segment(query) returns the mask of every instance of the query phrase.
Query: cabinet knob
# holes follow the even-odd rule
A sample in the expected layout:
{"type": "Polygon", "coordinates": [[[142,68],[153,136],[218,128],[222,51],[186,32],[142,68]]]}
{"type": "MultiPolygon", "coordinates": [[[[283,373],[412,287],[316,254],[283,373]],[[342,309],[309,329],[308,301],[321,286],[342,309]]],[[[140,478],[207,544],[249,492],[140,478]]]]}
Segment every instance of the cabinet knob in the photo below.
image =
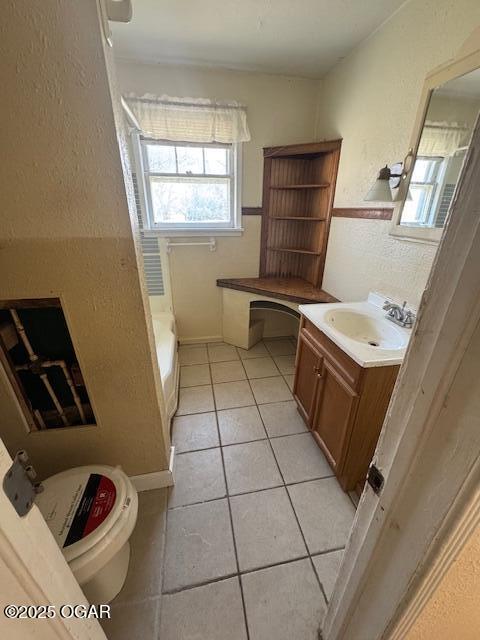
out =
{"type": "Polygon", "coordinates": [[[314,373],[320,376],[321,376],[322,371],[321,367],[317,366],[315,366],[314,369],[314,373]]]}

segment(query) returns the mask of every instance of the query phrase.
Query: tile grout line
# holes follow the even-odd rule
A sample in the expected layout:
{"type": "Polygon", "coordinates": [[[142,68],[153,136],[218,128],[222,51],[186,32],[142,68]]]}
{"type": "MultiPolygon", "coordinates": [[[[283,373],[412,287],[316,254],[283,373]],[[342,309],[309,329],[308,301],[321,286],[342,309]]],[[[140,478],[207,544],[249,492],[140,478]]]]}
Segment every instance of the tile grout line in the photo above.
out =
{"type": "MultiPolygon", "coordinates": [[[[323,476],[310,478],[303,480],[287,483],[289,484],[279,484],[268,487],[264,487],[260,489],[256,489],[230,494],[230,497],[234,497],[246,495],[254,493],[258,493],[284,487],[287,488],[291,486],[295,486],[312,482],[329,479],[335,477],[334,475],[329,475],[327,476],[323,476]]],[[[168,507],[168,510],[171,511],[197,505],[206,504],[224,499],[228,496],[225,492],[225,495],[198,501],[181,505],[176,505],[172,507],[168,507]]],[[[259,442],[258,440],[253,442],[259,442]]],[[[221,448],[220,446],[215,448],[221,448]]]]}
{"type": "MultiPolygon", "coordinates": [[[[326,605],[328,606],[328,601],[324,590],[323,585],[320,580],[314,565],[310,551],[301,525],[288,489],[288,485],[285,484],[285,490],[290,504],[304,543],[305,545],[310,563],[316,577],[322,594],[325,600],[326,605]]],[[[272,443],[269,441],[272,453],[280,470],[280,468],[272,443]]],[[[282,471],[280,471],[282,478],[284,478],[282,471]]]]}
{"type": "MultiPolygon", "coordinates": [[[[253,406],[257,406],[258,407],[266,405],[275,404],[282,402],[290,402],[294,401],[293,395],[289,387],[288,387],[288,383],[284,380],[287,385],[289,391],[292,396],[290,399],[271,402],[261,403],[257,404],[254,397],[255,405],[250,404],[220,409],[217,409],[217,411],[224,411],[234,409],[245,408],[253,406]]],[[[215,410],[211,409],[209,410],[192,412],[188,413],[175,414],[174,418],[200,414],[211,413],[215,410]]],[[[195,387],[189,387],[183,388],[183,390],[208,386],[215,386],[210,384],[204,385],[198,385],[195,387]]],[[[235,382],[245,382],[249,381],[247,378],[246,380],[234,381],[235,382]]],[[[278,376],[268,376],[268,378],[273,377],[285,377],[280,375],[278,376]]],[[[253,380],[268,379],[266,378],[256,378],[253,380]]],[[[230,384],[228,383],[214,383],[217,384],[230,384]]],[[[288,435],[298,435],[296,434],[285,434],[288,435]]],[[[271,436],[274,437],[282,437],[280,436],[271,436]]]]}
{"type": "MultiPolygon", "coordinates": [[[[226,499],[229,513],[229,518],[232,536],[235,560],[237,570],[236,573],[224,575],[217,578],[208,580],[199,584],[187,585],[176,590],[168,591],[164,591],[164,578],[162,581],[162,595],[177,593],[183,591],[210,584],[231,578],[237,577],[241,596],[242,607],[246,630],[247,640],[250,640],[248,624],[243,587],[240,577],[240,570],[238,556],[237,545],[234,530],[228,486],[224,460],[222,443],[218,420],[218,411],[213,386],[213,382],[210,383],[213,400],[216,428],[220,446],[215,448],[219,448],[220,452],[226,492],[224,497],[202,502],[195,504],[202,504],[206,502],[211,502],[226,499]]],[[[169,510],[167,504],[167,511],[177,509],[183,507],[175,507],[169,510]]],[[[212,381],[210,363],[209,361],[210,377],[212,381]]],[[[213,413],[211,412],[202,412],[205,413],[213,413]]],[[[184,505],[187,506],[194,506],[192,505],[184,505]]]]}
{"type": "MultiPolygon", "coordinates": [[[[322,584],[315,569],[311,554],[297,514],[294,507],[292,500],[286,485],[284,476],[281,469],[271,441],[268,439],[270,448],[279,472],[284,484],[285,490],[297,524],[299,530],[309,558],[311,566],[317,579],[319,586],[321,592],[324,598],[326,604],[328,607],[328,601],[322,584]]],[[[262,423],[263,419],[261,415],[262,423]]],[[[265,424],[264,426],[266,431],[265,424]]],[[[252,391],[253,394],[253,388],[252,391]]]]}
{"type": "Polygon", "coordinates": [[[238,572],[230,573],[214,578],[210,578],[200,582],[190,584],[176,588],[164,591],[160,594],[143,598],[129,600],[124,603],[119,603],[115,605],[119,607],[125,604],[136,604],[158,600],[165,596],[195,589],[199,587],[206,586],[234,578],[240,578],[247,575],[260,572],[269,569],[303,560],[322,556],[339,551],[343,551],[346,547],[339,547],[326,550],[309,556],[308,552],[304,555],[248,569],[243,570],[238,572]]]}
{"type": "MultiPolygon", "coordinates": [[[[308,549],[306,554],[297,557],[279,561],[256,567],[232,573],[230,573],[217,577],[204,580],[196,583],[190,584],[165,591],[158,595],[137,599],[128,600],[128,604],[136,604],[147,601],[154,601],[165,595],[170,595],[194,589],[237,577],[240,578],[247,575],[260,572],[269,569],[303,560],[322,556],[339,551],[343,551],[346,547],[337,547],[310,555],[308,553],[308,549]]],[[[120,603],[115,606],[120,606],[127,603],[120,603]]]]}
{"type": "Polygon", "coordinates": [[[170,494],[171,489],[166,487],[167,495],[167,505],[165,523],[165,531],[164,550],[162,578],[161,587],[161,592],[163,596],[165,589],[165,579],[166,571],[165,573],[166,559],[166,555],[168,544],[168,524],[169,510],[168,505],[170,494]]]}
{"type": "MultiPolygon", "coordinates": [[[[194,453],[202,451],[206,451],[217,448],[220,446],[229,447],[246,444],[251,444],[269,439],[273,440],[281,438],[288,438],[300,435],[310,435],[309,431],[300,431],[298,432],[271,436],[267,434],[265,438],[260,438],[237,442],[231,442],[223,444],[197,448],[198,449],[191,449],[184,451],[176,451],[176,457],[190,453],[194,453]]],[[[245,407],[235,407],[231,409],[219,410],[222,411],[228,411],[238,409],[254,407],[258,409],[257,405],[249,405],[245,407]]],[[[200,414],[188,414],[189,416],[198,415],[202,415],[200,414]]],[[[215,413],[214,411],[204,413],[215,413]]],[[[316,477],[311,479],[321,479],[316,477]]],[[[179,416],[183,418],[188,416],[179,416]]],[[[296,483],[288,483],[292,485],[296,483]]],[[[350,500],[354,501],[350,496],[350,500]]],[[[331,476],[335,475],[333,472],[331,476]]],[[[265,406],[264,404],[259,406],[265,406]]],[[[264,428],[266,432],[266,427],[264,427],[264,428]]],[[[329,475],[324,477],[330,477],[329,475]]]]}
{"type": "MultiPolygon", "coordinates": [[[[164,583],[164,575],[162,581],[162,592],[159,597],[165,594],[175,593],[235,577],[238,577],[248,640],[249,636],[248,622],[243,589],[242,576],[259,571],[308,558],[320,587],[321,592],[328,607],[328,600],[317,572],[312,558],[344,549],[344,546],[325,550],[311,555],[296,512],[288,490],[288,486],[310,482],[334,477],[334,474],[309,479],[291,483],[287,485],[276,456],[271,441],[273,439],[309,433],[309,430],[293,434],[270,436],[261,413],[259,407],[265,405],[291,402],[294,399],[258,404],[250,381],[262,378],[247,378],[243,381],[247,382],[254,400],[254,405],[245,405],[245,407],[234,407],[218,410],[216,403],[211,366],[212,362],[208,361],[209,368],[211,389],[213,400],[219,447],[211,447],[183,452],[178,455],[216,448],[220,449],[226,492],[226,496],[191,504],[168,508],[168,493],[167,497],[167,506],[166,519],[168,515],[168,511],[220,500],[227,498],[237,572],[206,581],[202,583],[186,586],[174,591],[163,591],[164,583]],[[231,508],[230,496],[223,452],[223,447],[234,446],[238,444],[248,444],[268,440],[270,448],[283,484],[261,489],[234,494],[233,496],[266,491],[276,488],[285,488],[298,527],[304,543],[307,555],[252,569],[240,571],[235,533],[231,508]],[[218,411],[237,409],[255,406],[260,416],[263,428],[267,437],[259,440],[252,440],[240,443],[223,444],[219,426],[218,411]]],[[[279,372],[280,376],[267,376],[263,378],[282,377],[290,392],[292,393],[285,376],[293,374],[282,374],[267,345],[265,345],[267,352],[274,362],[279,372]]],[[[190,414],[183,414],[184,416],[211,413],[213,411],[203,411],[190,414]]],[[[247,375],[244,361],[240,356],[237,347],[237,352],[240,358],[241,365],[247,375]]],[[[165,530],[164,550],[166,548],[167,534],[165,530]]],[[[208,348],[207,347],[207,356],[209,360],[208,348]]],[[[194,385],[198,386],[209,386],[207,385],[194,385]]],[[[257,358],[266,356],[259,355],[257,358]]]]}
{"type": "Polygon", "coordinates": [[[239,578],[240,574],[237,572],[233,572],[217,577],[207,579],[202,581],[187,585],[174,588],[163,592],[163,596],[175,595],[181,593],[193,590],[199,588],[215,584],[224,581],[232,579],[239,578]]]}
{"type": "MultiPolygon", "coordinates": [[[[180,587],[165,592],[161,595],[170,595],[179,593],[216,583],[233,578],[237,578],[241,579],[244,576],[281,566],[287,564],[291,564],[303,560],[309,559],[308,553],[297,557],[268,564],[268,565],[247,569],[241,572],[228,574],[215,578],[208,579],[204,581],[193,584],[180,587]]],[[[156,600],[159,596],[154,597],[156,598],[149,598],[149,600],[156,600]]],[[[143,602],[141,600],[137,602],[143,602]]]]}
{"type": "Polygon", "coordinates": [[[328,549],[324,551],[321,551],[316,553],[312,553],[311,556],[313,558],[320,556],[327,555],[331,553],[333,553],[344,550],[347,547],[343,546],[339,546],[341,547],[336,547],[328,549]]]}
{"type": "Polygon", "coordinates": [[[156,637],[159,638],[160,636],[162,618],[163,602],[163,583],[165,572],[166,543],[167,531],[168,505],[169,489],[165,487],[165,500],[164,504],[165,514],[163,520],[165,535],[164,533],[161,549],[161,570],[162,580],[160,586],[159,600],[157,605],[156,620],[156,637]]]}
{"type": "Polygon", "coordinates": [[[248,622],[243,586],[240,574],[240,568],[238,556],[238,552],[233,520],[228,483],[223,452],[221,434],[219,426],[217,406],[214,390],[212,385],[212,390],[215,413],[215,419],[217,428],[217,432],[220,444],[220,451],[225,484],[228,509],[232,536],[235,560],[237,569],[238,583],[240,591],[247,640],[250,640],[250,636],[248,622]]]}
{"type": "MultiPolygon", "coordinates": [[[[211,409],[207,410],[198,411],[186,414],[180,414],[176,413],[173,419],[190,415],[204,414],[207,413],[211,413],[215,410],[211,409]]],[[[258,406],[264,406],[273,404],[277,404],[290,402],[294,401],[293,394],[291,399],[275,401],[271,402],[259,403],[258,406]]],[[[250,407],[255,405],[250,404],[248,405],[242,405],[235,407],[231,407],[223,409],[217,409],[217,411],[225,411],[233,409],[250,407]]],[[[197,388],[203,386],[214,386],[210,383],[201,385],[197,385],[194,387],[184,387],[181,389],[188,389],[197,388]]],[[[244,382],[248,380],[247,378],[246,380],[232,381],[233,382],[244,382]]],[[[267,379],[265,378],[255,378],[252,380],[267,379]]],[[[284,376],[277,376],[267,376],[270,377],[285,377],[284,376]]],[[[230,384],[228,383],[213,383],[216,384],[230,384]]],[[[296,435],[294,434],[285,434],[288,435],[296,435]]],[[[279,437],[277,436],[270,436],[273,437],[279,437]]]]}

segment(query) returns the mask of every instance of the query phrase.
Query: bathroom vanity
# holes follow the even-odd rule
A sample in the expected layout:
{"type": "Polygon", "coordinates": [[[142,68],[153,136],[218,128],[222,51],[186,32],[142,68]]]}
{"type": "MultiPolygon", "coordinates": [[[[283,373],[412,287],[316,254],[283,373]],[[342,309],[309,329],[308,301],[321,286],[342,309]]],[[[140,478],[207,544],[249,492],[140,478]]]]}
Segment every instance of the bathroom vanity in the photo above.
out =
{"type": "Polygon", "coordinates": [[[344,490],[361,492],[377,442],[400,366],[409,340],[410,330],[396,326],[387,319],[381,307],[384,298],[370,294],[369,302],[302,305],[298,308],[302,315],[296,358],[294,395],[299,411],[328,460],[344,490]]]}

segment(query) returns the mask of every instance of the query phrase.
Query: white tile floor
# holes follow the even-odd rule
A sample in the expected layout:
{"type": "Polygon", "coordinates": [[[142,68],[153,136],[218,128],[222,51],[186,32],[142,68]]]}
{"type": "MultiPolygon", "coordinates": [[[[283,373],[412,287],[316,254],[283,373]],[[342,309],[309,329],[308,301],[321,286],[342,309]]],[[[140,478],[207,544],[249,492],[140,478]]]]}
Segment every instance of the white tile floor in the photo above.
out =
{"type": "Polygon", "coordinates": [[[110,640],[127,640],[138,636],[149,640],[314,640],[331,594],[354,515],[353,501],[341,490],[329,466],[300,417],[292,397],[294,342],[291,338],[265,340],[248,352],[225,344],[180,347],[181,381],[179,408],[173,424],[173,441],[176,447],[176,486],[169,491],[148,492],[140,496],[139,521],[132,540],[132,558],[126,585],[113,604],[112,619],[104,627],[110,640]],[[163,547],[166,514],[166,543],[163,547]]]}

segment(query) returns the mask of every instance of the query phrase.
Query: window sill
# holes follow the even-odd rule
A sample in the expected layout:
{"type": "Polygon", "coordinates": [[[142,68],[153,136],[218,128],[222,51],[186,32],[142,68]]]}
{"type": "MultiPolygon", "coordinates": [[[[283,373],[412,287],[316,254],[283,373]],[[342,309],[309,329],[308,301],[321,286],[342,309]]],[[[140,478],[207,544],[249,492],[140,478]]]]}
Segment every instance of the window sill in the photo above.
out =
{"type": "Polygon", "coordinates": [[[424,228],[420,227],[396,224],[392,220],[392,224],[390,230],[390,235],[396,239],[430,245],[438,245],[441,239],[444,228],[424,228]]]}
{"type": "Polygon", "coordinates": [[[227,229],[223,228],[219,229],[212,228],[210,229],[194,229],[190,230],[186,229],[163,229],[165,230],[157,229],[143,229],[144,236],[145,235],[164,237],[180,237],[184,238],[199,237],[214,237],[235,236],[239,236],[243,235],[244,230],[243,228],[227,229]]]}

